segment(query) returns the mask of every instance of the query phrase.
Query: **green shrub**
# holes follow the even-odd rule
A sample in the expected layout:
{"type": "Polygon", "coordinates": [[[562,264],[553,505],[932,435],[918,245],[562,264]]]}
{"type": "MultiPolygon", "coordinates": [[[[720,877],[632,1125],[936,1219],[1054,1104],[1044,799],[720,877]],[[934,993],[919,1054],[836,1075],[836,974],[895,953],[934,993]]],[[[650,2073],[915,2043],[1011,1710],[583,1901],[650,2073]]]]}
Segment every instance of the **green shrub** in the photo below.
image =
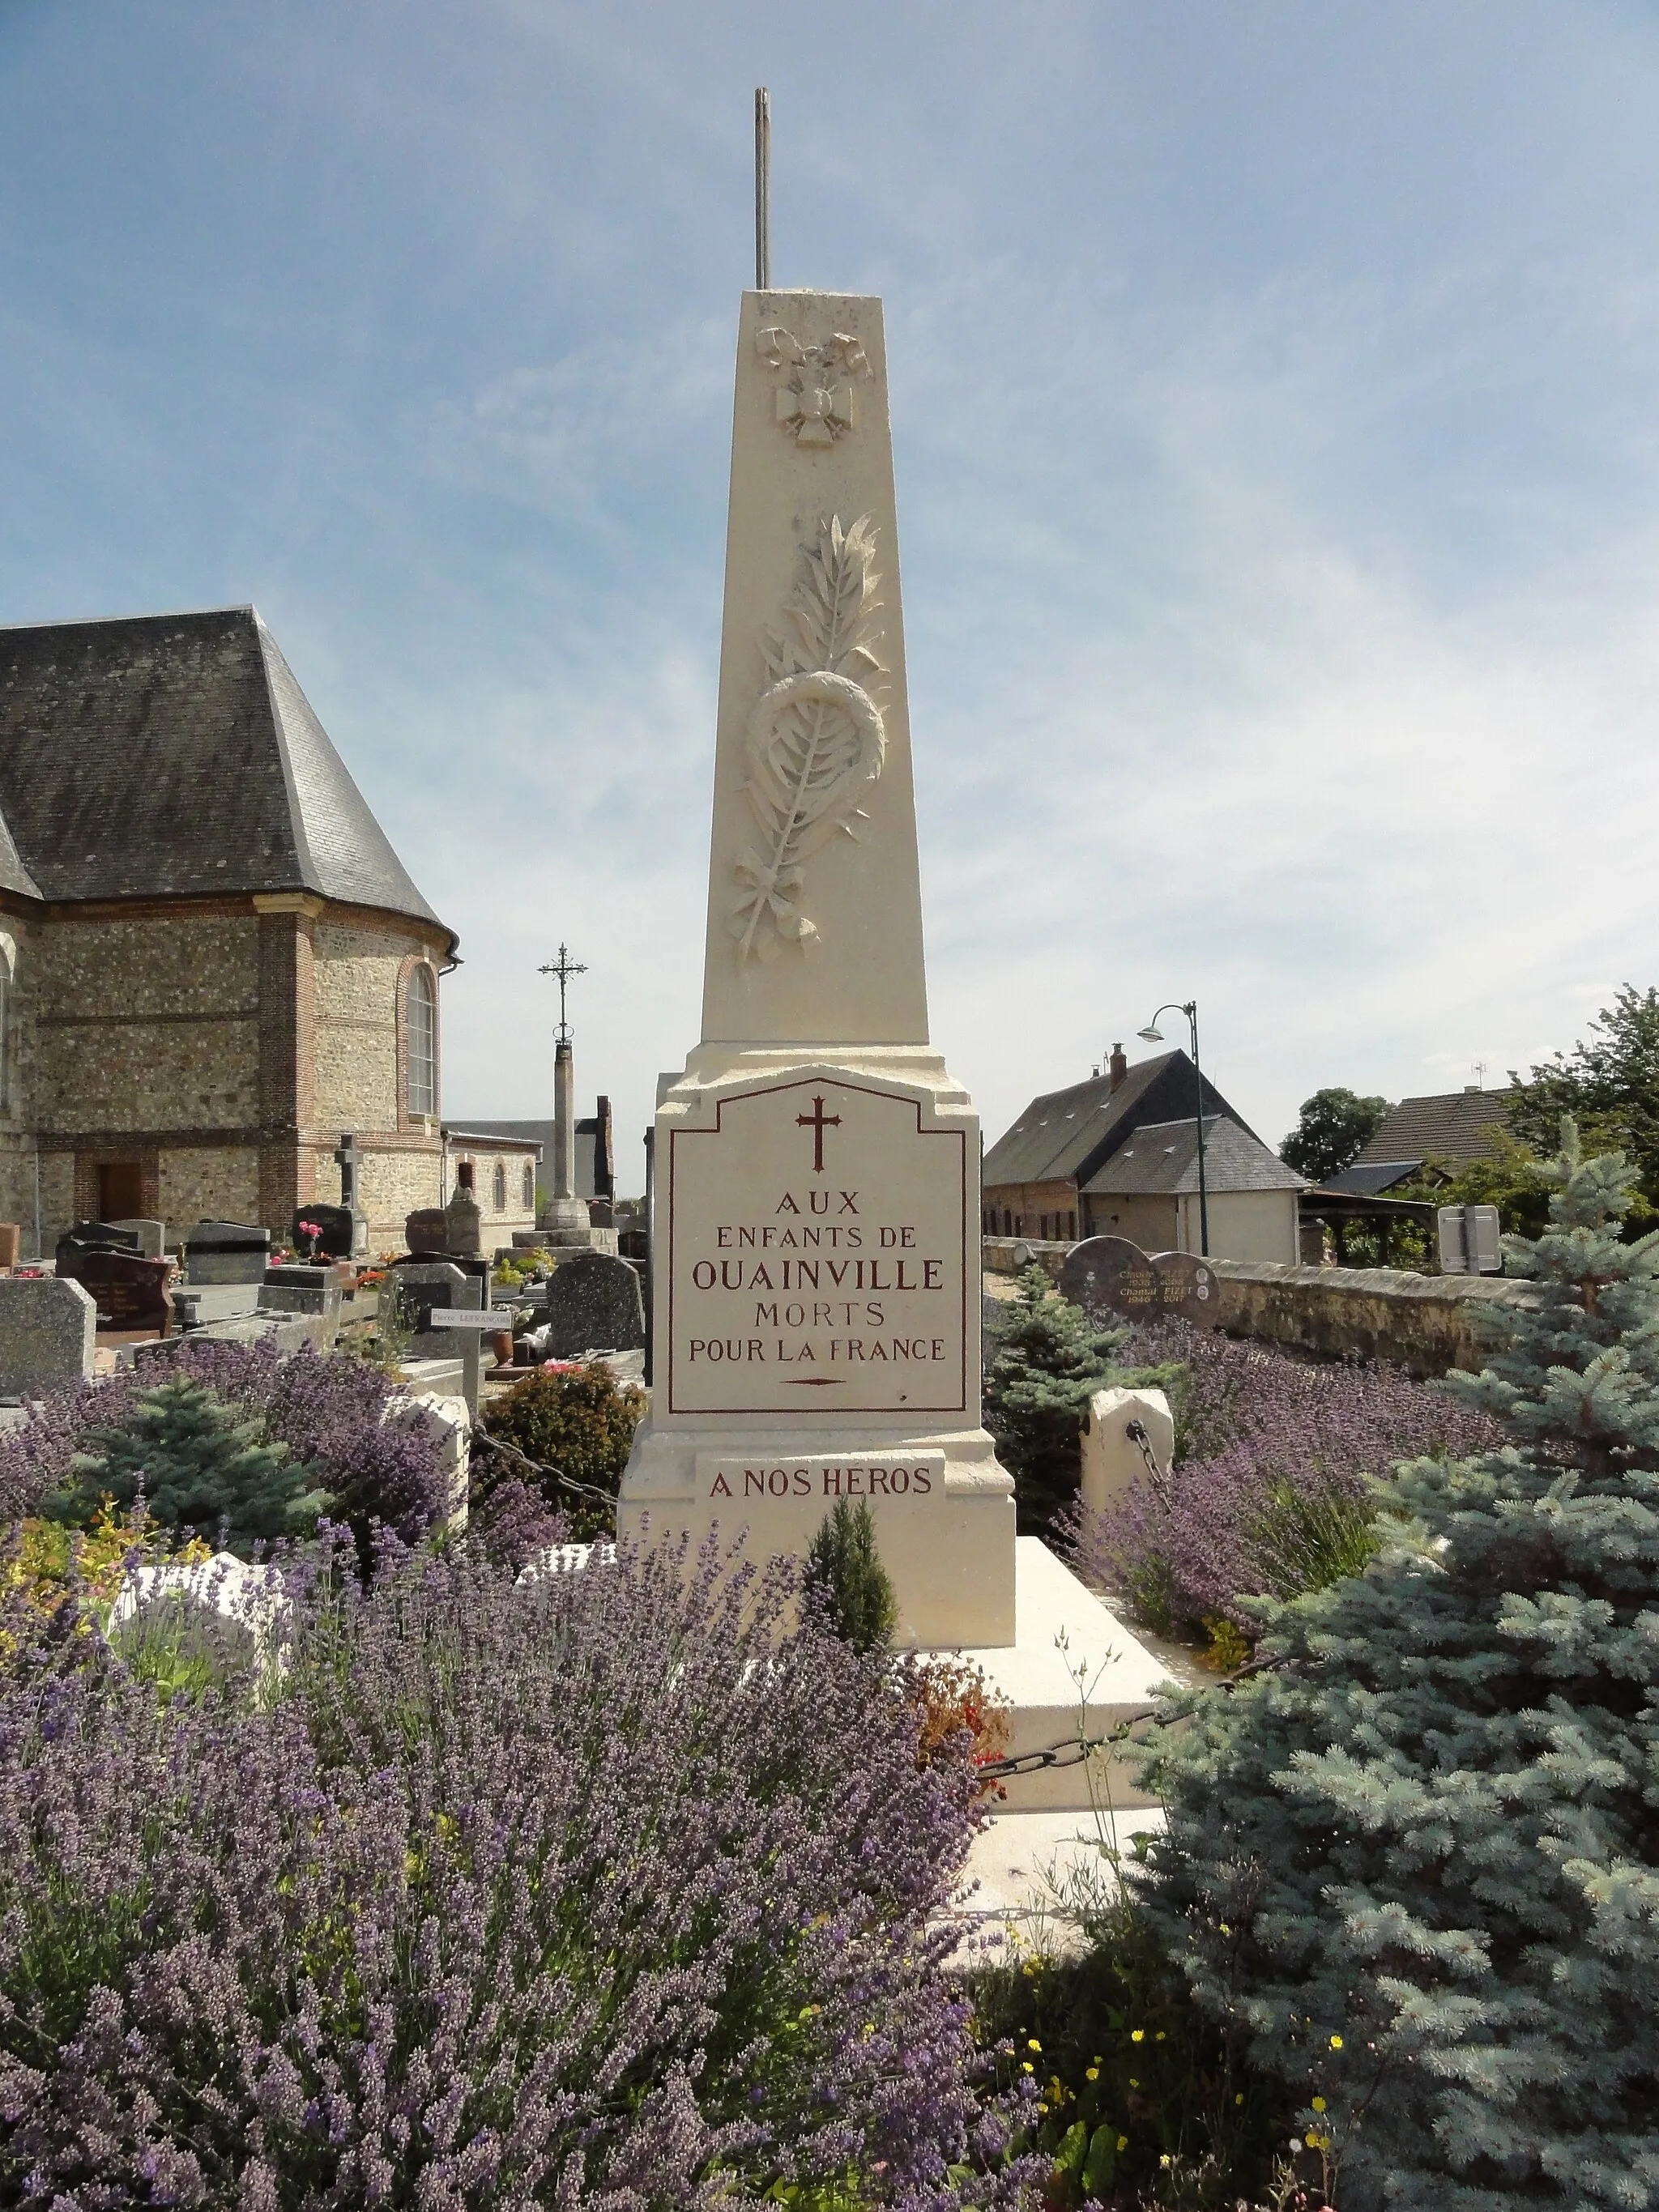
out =
{"type": "MultiPolygon", "coordinates": [[[[615,1497],[646,1402],[644,1393],[635,1385],[619,1386],[609,1364],[598,1361],[577,1368],[533,1370],[485,1410],[482,1422],[486,1436],[507,1443],[536,1464],[615,1497]]],[[[588,1538],[614,1527],[614,1509],[568,1491],[554,1480],[498,1460],[479,1486],[482,1495],[502,1478],[520,1479],[536,1486],[550,1505],[569,1514],[573,1536],[588,1538]]]]}
{"type": "Polygon", "coordinates": [[[1055,2212],[1069,2212],[1088,2198],[1111,2207],[1225,2206],[1270,2180],[1274,2152],[1288,2143],[1290,2100],[1279,2084],[1241,2064],[1241,2044],[1195,2002],[1144,1913],[1103,1871],[1083,1948],[1032,1954],[974,1976],[969,1989],[976,2042],[996,2057],[998,2087],[1025,2089],[1026,2126],[1021,2145],[1052,2162],[1043,2201],[1055,2212]]]}
{"type": "Polygon", "coordinates": [[[804,1581],[806,1592],[821,1604],[835,1633],[860,1653],[885,1647],[890,1641],[898,1617],[893,1586],[877,1551],[873,1517],[867,1501],[840,1498],[816,1532],[808,1548],[804,1581]]]}
{"type": "Polygon", "coordinates": [[[1498,1351],[1481,1376],[1448,1378],[1453,1392],[1504,1422],[1514,1443],[1457,1461],[1418,1460],[1384,1492],[1383,1547],[1363,1574],[1285,1605],[1261,1602],[1261,1668],[1230,1691],[1172,1694],[1145,1772],[1168,1806],[1167,1837],[1150,1848],[1145,1903],[1172,1956],[1214,2020],[1242,2025],[1255,2063],[1293,2094],[1297,2135],[1329,2149],[1344,2212],[1431,2205],[1452,2212],[1659,2204],[1659,1232],[1626,1245],[1619,1231],[1637,1176],[1618,1155],[1586,1162],[1567,1123],[1546,1235],[1510,1241],[1510,1270],[1537,1281],[1538,1307],[1486,1310],[1498,1351]]]}
{"type": "Polygon", "coordinates": [[[1127,1330],[1099,1331],[1072,1302],[1060,1297],[1041,1267],[1030,1267],[1020,1279],[1018,1297],[1004,1310],[985,1376],[985,1421],[996,1439],[999,1457],[1015,1481],[1018,1524],[1023,1532],[1042,1534],[1078,1494],[1082,1425],[1092,1395],[1116,1380],[1111,1358],[1127,1340],[1127,1330]]]}
{"type": "Polygon", "coordinates": [[[309,1533],[331,1502],[329,1493],[313,1484],[311,1469],[283,1443],[265,1442],[265,1420],[228,1406],[204,1384],[180,1377],[145,1392],[120,1424],[94,1429],[71,1461],[70,1480],[47,1500],[47,1517],[71,1526],[90,1528],[106,1499],[125,1512],[142,1496],[151,1519],[162,1528],[177,1528],[246,1557],[258,1546],[309,1533]]]}

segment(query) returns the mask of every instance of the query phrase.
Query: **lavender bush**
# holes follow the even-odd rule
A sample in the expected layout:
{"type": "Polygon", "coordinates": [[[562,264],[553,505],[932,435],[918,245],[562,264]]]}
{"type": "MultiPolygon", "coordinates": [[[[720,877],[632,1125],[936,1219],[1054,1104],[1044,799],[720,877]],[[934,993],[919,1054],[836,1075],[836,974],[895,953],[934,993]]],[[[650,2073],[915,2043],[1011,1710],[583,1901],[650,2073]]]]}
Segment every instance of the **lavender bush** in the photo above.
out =
{"type": "Polygon", "coordinates": [[[46,1495],[71,1486],[71,1462],[94,1431],[129,1423],[143,1389],[171,1375],[205,1383],[227,1404],[258,1416],[266,1438],[289,1446],[334,1499],[333,1515],[354,1526],[366,1554],[372,1525],[380,1523],[407,1543],[418,1542],[448,1509],[435,1438],[385,1420],[398,1385],[385,1371],[347,1354],[318,1355],[308,1348],[284,1358],[269,1338],[250,1344],[185,1337],[171,1348],[168,1358],[138,1374],[119,1373],[95,1387],[79,1382],[31,1407],[27,1421],[0,1437],[0,1523],[35,1515],[46,1495]]]}
{"type": "Polygon", "coordinates": [[[1084,1570],[1123,1594],[1146,1624],[1163,1632],[1189,1633],[1207,1621],[1250,1622],[1241,1600],[1264,1594],[1285,1599],[1362,1570],[1373,1548],[1370,1479],[1386,1479],[1398,1462],[1422,1457],[1457,1457],[1496,1448],[1500,1432],[1492,1419],[1389,1364],[1301,1361],[1270,1346],[1236,1340],[1171,1321],[1138,1327],[1125,1357],[1161,1370],[1176,1417],[1176,1463],[1167,1486],[1137,1481],[1123,1504],[1107,1516],[1078,1516],[1074,1534],[1084,1570]]]}
{"type": "Polygon", "coordinates": [[[302,1595],[287,1695],[262,1711],[219,1694],[163,1705],[106,1650],[73,1670],[44,1655],[0,1692],[0,2198],[86,2208],[214,2203],[258,2211],[367,2205],[758,2208],[763,2197],[933,2208],[1013,2193],[1004,2109],[975,2094],[965,2008],[939,1971],[952,1937],[938,1916],[969,1837],[975,1783],[965,1734],[917,1759],[918,1712],[904,1671],[788,1620],[790,1570],[725,1570],[706,1553],[688,1586],[665,1559],[630,1558],[520,1589],[478,1552],[404,1560],[369,1589],[325,1571],[302,1595]]]}

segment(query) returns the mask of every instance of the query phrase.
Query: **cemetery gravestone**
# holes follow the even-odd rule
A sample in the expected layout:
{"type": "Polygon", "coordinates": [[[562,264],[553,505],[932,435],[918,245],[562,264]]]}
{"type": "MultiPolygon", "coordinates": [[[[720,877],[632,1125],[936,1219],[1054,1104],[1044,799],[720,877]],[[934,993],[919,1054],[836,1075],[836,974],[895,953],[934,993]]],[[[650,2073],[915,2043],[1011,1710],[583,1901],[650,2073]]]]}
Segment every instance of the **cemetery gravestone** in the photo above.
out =
{"type": "Polygon", "coordinates": [[[74,1277],[81,1255],[87,1253],[116,1251],[140,1254],[140,1243],[136,1230],[102,1222],[87,1221],[76,1224],[58,1239],[55,1250],[56,1268],[60,1274],[74,1277]]]}
{"type": "Polygon", "coordinates": [[[261,1226],[204,1219],[191,1230],[185,1246],[187,1281],[192,1284],[261,1284],[270,1259],[270,1231],[261,1226]]]}
{"type": "Polygon", "coordinates": [[[1146,1254],[1129,1239],[1109,1235],[1087,1238],[1072,1249],[1061,1267],[1058,1286],[1061,1294],[1091,1315],[1109,1313],[1140,1319],[1154,1316],[1162,1310],[1163,1294],[1156,1269],[1146,1254]]]}
{"type": "Polygon", "coordinates": [[[311,1260],[350,1259],[355,1249],[355,1222],[350,1208],[343,1206],[314,1205],[298,1210],[293,1218],[292,1243],[297,1253],[309,1244],[311,1260]],[[302,1233],[304,1224],[310,1224],[317,1233],[310,1237],[302,1233]]]}
{"type": "Polygon", "coordinates": [[[1220,1326],[1219,1285],[1212,1269],[1198,1255],[1179,1251],[1148,1255],[1129,1239],[1103,1235],[1087,1239],[1073,1247],[1061,1268],[1058,1286],[1061,1293],[1097,1322],[1114,1315],[1133,1320],[1179,1317],[1203,1328],[1220,1326]]]}
{"type": "Polygon", "coordinates": [[[444,1209],[446,1229],[445,1250],[452,1255],[463,1258],[477,1258],[481,1249],[481,1211],[471,1191],[458,1185],[444,1209]]]}
{"type": "Polygon", "coordinates": [[[360,1164],[354,1133],[343,1133],[334,1158],[341,1170],[341,1206],[349,1221],[349,1243],[336,1256],[361,1258],[367,1255],[368,1223],[358,1200],[357,1178],[360,1164]]]}
{"type": "Polygon", "coordinates": [[[591,1250],[562,1261],[547,1287],[547,1357],[566,1359],[595,1348],[624,1351],[642,1348],[645,1341],[644,1311],[638,1273],[624,1259],[591,1250]]]}
{"type": "Polygon", "coordinates": [[[109,1225],[137,1237],[138,1251],[146,1258],[157,1259],[165,1255],[165,1223],[143,1218],[113,1222],[109,1225]]]}
{"type": "MultiPolygon", "coordinates": [[[[461,1307],[471,1303],[467,1291],[468,1276],[463,1269],[445,1260],[400,1266],[387,1274],[386,1285],[395,1285],[400,1325],[410,1328],[416,1339],[431,1335],[429,1316],[436,1307],[461,1307]]],[[[447,1340],[438,1348],[440,1352],[448,1352],[447,1340]]],[[[434,1356],[429,1347],[422,1356],[434,1356]]]]}
{"type": "Polygon", "coordinates": [[[1212,1269],[1199,1255],[1178,1251],[1152,1255],[1152,1264],[1159,1281],[1161,1312],[1166,1316],[1177,1316],[1200,1328],[1219,1328],[1222,1320],[1219,1282],[1212,1269]]]}
{"type": "Polygon", "coordinates": [[[150,1330],[165,1336],[171,1328],[173,1308],[169,1287],[175,1263],[169,1258],[148,1258],[133,1252],[94,1249],[79,1252],[67,1279],[76,1280],[94,1299],[100,1327],[123,1330],[150,1330]]]}
{"type": "Polygon", "coordinates": [[[435,1208],[416,1208],[406,1217],[404,1227],[407,1248],[412,1255],[441,1255],[447,1254],[449,1224],[445,1209],[435,1208]]]}
{"type": "Polygon", "coordinates": [[[97,1310],[93,1298],[76,1280],[62,1277],[0,1277],[0,1397],[13,1399],[37,1397],[92,1375],[95,1352],[97,1310]]]}
{"type": "Polygon", "coordinates": [[[349,1282],[356,1282],[355,1272],[349,1265],[286,1262],[268,1267],[259,1289],[258,1304],[260,1311],[295,1312],[321,1315],[330,1328],[338,1324],[342,1297],[349,1282]]]}
{"type": "Polygon", "coordinates": [[[21,1244],[21,1225],[14,1223],[0,1223],[0,1270],[9,1271],[15,1267],[19,1261],[21,1244]]]}

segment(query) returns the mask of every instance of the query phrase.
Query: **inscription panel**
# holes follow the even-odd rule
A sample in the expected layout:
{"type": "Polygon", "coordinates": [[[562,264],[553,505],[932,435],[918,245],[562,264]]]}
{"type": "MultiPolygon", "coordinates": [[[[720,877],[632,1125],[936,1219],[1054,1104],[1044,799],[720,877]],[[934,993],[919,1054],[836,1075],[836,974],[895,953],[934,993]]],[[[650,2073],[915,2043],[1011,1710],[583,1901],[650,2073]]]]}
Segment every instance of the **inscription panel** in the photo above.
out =
{"type": "Polygon", "coordinates": [[[723,1099],[715,1128],[670,1133],[668,1409],[677,1413],[964,1413],[968,1410],[967,1308],[969,1248],[963,1131],[925,1129],[913,1097],[818,1075],[723,1099]]]}
{"type": "Polygon", "coordinates": [[[696,1460],[696,1495],[705,1502],[740,1504],[750,1511],[811,1501],[827,1511],[841,1498],[875,1500],[908,1498],[924,1502],[945,1499],[945,1452],[923,1450],[895,1455],[753,1457],[749,1459],[703,1453],[696,1460]]]}

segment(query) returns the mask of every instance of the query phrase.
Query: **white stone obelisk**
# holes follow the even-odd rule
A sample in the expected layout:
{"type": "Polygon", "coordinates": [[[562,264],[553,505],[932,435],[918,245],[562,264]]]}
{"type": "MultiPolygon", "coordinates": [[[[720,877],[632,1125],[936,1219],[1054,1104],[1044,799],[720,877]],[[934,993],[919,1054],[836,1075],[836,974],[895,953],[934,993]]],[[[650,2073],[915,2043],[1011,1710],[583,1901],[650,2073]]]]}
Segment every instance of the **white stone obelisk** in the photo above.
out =
{"type": "Polygon", "coordinates": [[[744,294],[738,337],[702,1042],[660,1098],[654,1133],[653,1402],[621,1487],[623,1535],[748,1532],[753,1552],[801,1551],[838,1498],[868,1498],[900,1607],[900,1641],[915,1645],[1005,1646],[1014,1640],[1013,1489],[980,1419],[979,1127],[969,1098],[929,1044],[881,302],[801,290],[744,294]]]}

